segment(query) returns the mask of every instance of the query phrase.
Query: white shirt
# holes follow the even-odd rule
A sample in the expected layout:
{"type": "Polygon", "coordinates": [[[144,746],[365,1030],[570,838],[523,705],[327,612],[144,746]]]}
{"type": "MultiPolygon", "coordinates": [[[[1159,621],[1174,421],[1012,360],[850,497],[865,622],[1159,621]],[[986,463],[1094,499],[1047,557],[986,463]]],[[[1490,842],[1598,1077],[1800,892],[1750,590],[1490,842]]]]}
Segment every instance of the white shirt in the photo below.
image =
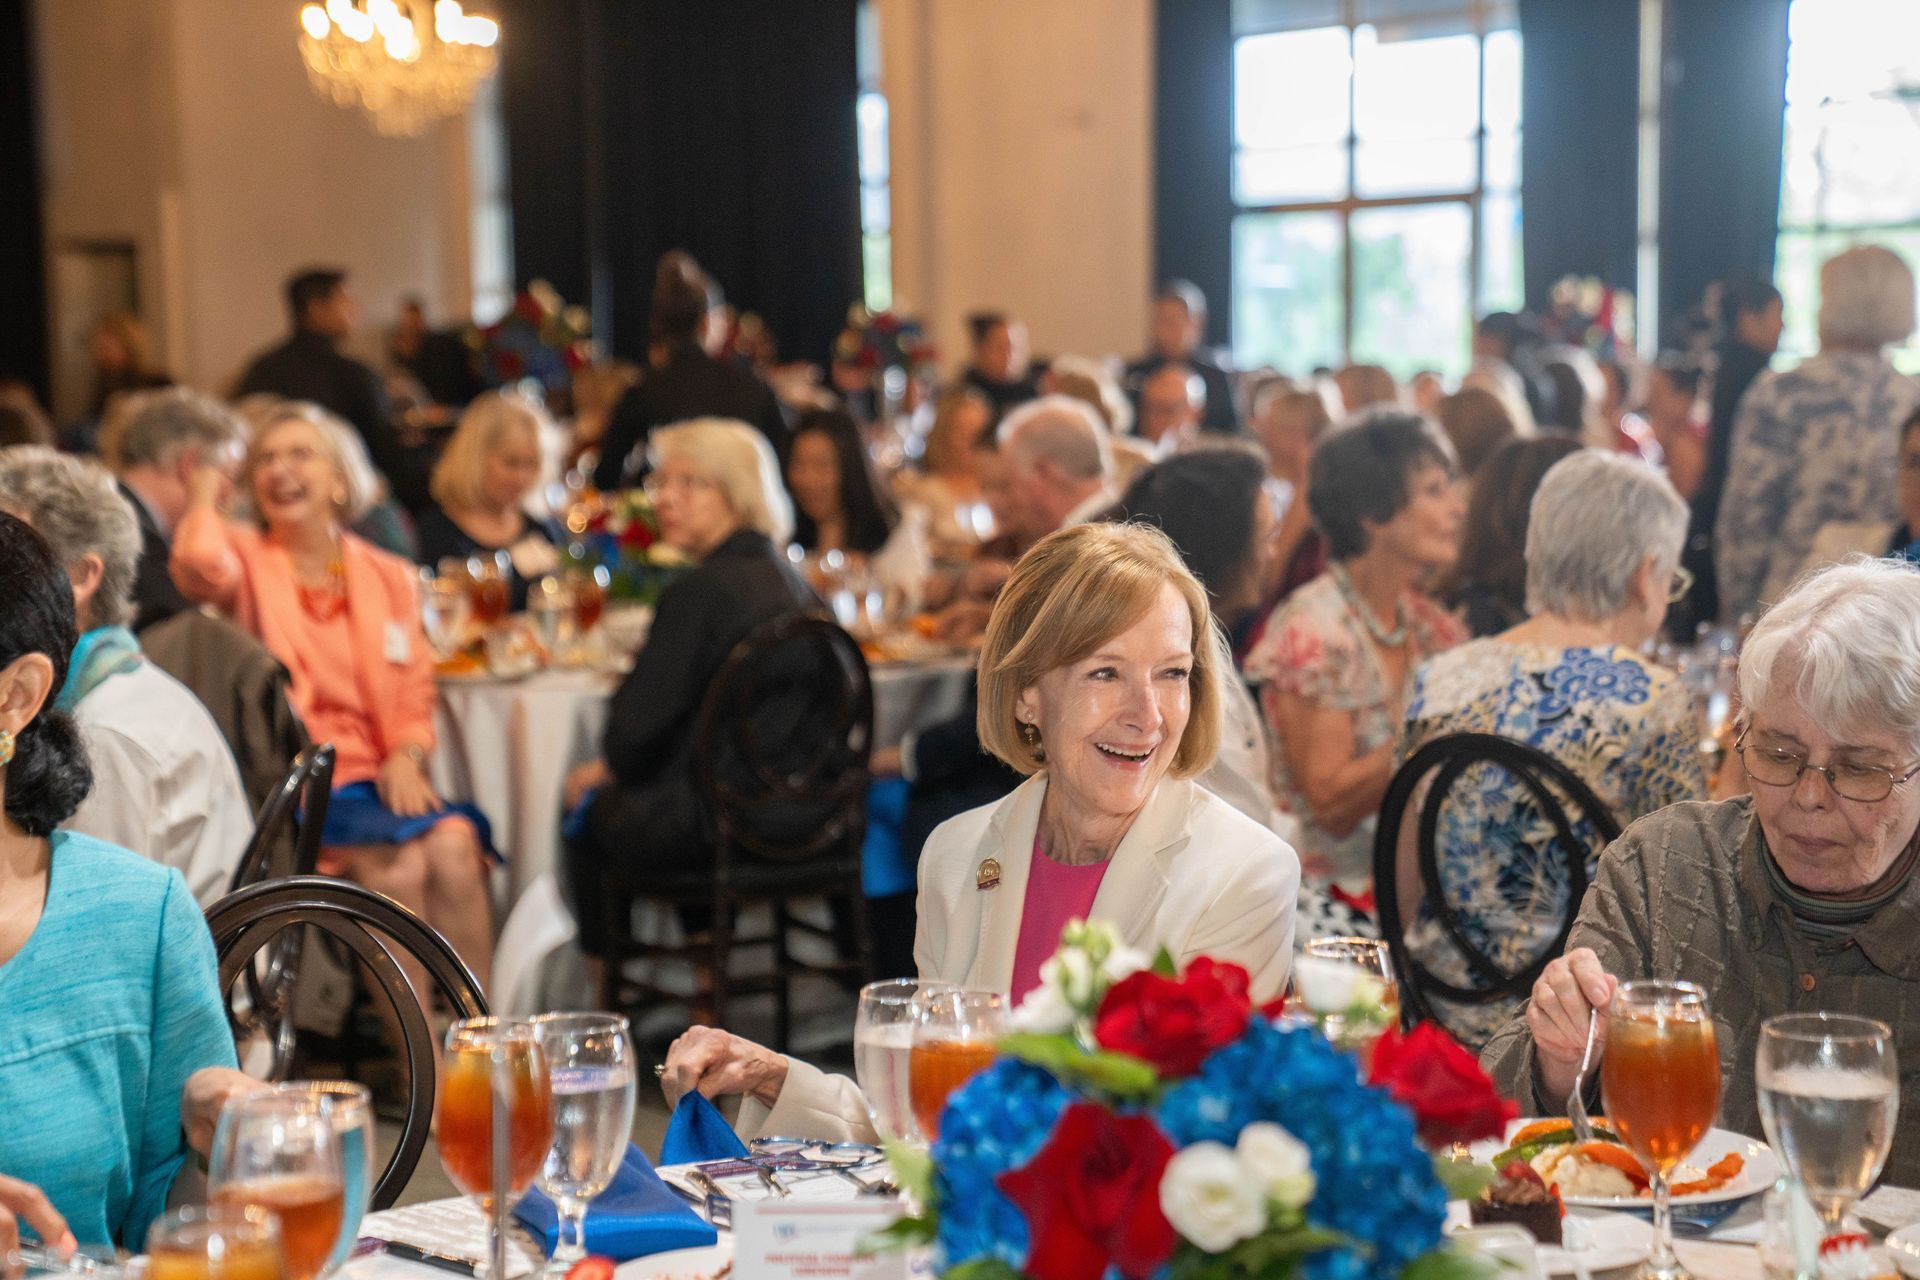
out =
{"type": "Polygon", "coordinates": [[[82,699],[74,711],[91,760],[94,782],[86,800],[64,827],[117,845],[182,872],[192,893],[203,907],[221,897],[253,831],[253,817],[231,752],[208,711],[187,688],[144,659],[134,670],[109,676],[82,699]]]}

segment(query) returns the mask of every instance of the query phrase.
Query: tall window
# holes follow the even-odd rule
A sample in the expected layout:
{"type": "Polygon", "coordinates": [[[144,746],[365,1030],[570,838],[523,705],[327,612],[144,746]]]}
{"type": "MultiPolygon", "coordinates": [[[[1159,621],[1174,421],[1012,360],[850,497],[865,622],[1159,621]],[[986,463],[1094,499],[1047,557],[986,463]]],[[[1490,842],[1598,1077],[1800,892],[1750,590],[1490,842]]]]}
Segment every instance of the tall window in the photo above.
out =
{"type": "Polygon", "coordinates": [[[876,5],[868,0],[856,9],[857,64],[860,88],[856,106],[864,301],[869,310],[876,313],[891,309],[892,299],[888,101],[880,89],[880,52],[876,5]]]}
{"type": "Polygon", "coordinates": [[[1232,300],[1234,355],[1241,367],[1268,364],[1293,373],[1351,362],[1383,364],[1402,378],[1423,367],[1457,375],[1467,367],[1474,314],[1518,307],[1522,299],[1519,184],[1521,49],[1512,0],[1235,0],[1232,300]]]}
{"type": "MultiPolygon", "coordinates": [[[[1800,356],[1817,349],[1818,266],[1823,259],[1851,244],[1870,241],[1892,248],[1920,273],[1920,88],[1920,5],[1913,0],[1793,0],[1790,10],[1783,175],[1776,277],[1785,299],[1787,326],[1781,350],[1800,356]]],[[[1920,341],[1910,339],[1893,357],[1907,372],[1920,372],[1920,341]]]]}

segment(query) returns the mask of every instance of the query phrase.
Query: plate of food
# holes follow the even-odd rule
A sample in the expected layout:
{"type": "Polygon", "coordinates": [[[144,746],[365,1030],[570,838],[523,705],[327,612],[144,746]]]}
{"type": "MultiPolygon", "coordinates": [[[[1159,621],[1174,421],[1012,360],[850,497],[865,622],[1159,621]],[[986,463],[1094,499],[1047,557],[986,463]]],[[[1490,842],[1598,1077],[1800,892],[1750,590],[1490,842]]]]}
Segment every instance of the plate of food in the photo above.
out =
{"type": "MultiPolygon", "coordinates": [[[[1535,1170],[1568,1206],[1610,1210],[1651,1208],[1651,1192],[1644,1169],[1602,1117],[1594,1118],[1595,1142],[1574,1143],[1569,1121],[1563,1118],[1518,1122],[1508,1133],[1505,1147],[1494,1151],[1492,1142],[1479,1144],[1471,1151],[1475,1160],[1489,1163],[1498,1171],[1517,1159],[1535,1170]]],[[[1774,1184],[1782,1171],[1778,1160],[1766,1143],[1725,1129],[1711,1129],[1672,1175],[1672,1203],[1676,1206],[1726,1204],[1758,1194],[1774,1184]]]]}
{"type": "Polygon", "coordinates": [[[1649,1220],[1626,1214],[1603,1212],[1569,1213],[1531,1166],[1515,1161],[1474,1201],[1451,1204],[1447,1226],[1449,1233],[1471,1226],[1512,1225],[1524,1230],[1536,1240],[1535,1253],[1545,1274],[1582,1276],[1635,1265],[1650,1255],[1654,1231],[1649,1220]]]}
{"type": "Polygon", "coordinates": [[[1920,1280],[1920,1222],[1897,1229],[1886,1236],[1885,1245],[1900,1273],[1912,1280],[1920,1280]]]}

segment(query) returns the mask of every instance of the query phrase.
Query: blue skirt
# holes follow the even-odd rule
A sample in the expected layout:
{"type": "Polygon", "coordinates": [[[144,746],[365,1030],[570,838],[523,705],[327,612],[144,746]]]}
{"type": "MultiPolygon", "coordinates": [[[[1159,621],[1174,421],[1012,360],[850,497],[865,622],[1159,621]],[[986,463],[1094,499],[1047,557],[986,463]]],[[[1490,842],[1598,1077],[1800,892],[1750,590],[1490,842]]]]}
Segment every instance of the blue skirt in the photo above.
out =
{"type": "Polygon", "coordinates": [[[397,815],[381,803],[374,782],[362,781],[343,786],[331,793],[322,838],[322,847],[402,844],[422,835],[447,816],[463,816],[473,823],[482,848],[489,857],[497,861],[504,861],[493,845],[489,820],[474,806],[465,802],[446,805],[432,813],[411,817],[397,815]]]}

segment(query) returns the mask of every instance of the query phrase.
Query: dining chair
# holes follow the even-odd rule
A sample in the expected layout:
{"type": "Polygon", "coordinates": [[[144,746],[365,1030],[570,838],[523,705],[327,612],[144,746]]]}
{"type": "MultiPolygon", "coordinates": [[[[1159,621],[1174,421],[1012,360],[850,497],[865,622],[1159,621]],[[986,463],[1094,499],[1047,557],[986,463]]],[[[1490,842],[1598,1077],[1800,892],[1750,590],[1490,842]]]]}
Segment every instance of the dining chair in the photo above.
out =
{"type": "Polygon", "coordinates": [[[1526,743],[1492,734],[1463,733],[1442,736],[1423,745],[1396,771],[1381,806],[1373,850],[1373,891],[1381,935],[1388,944],[1399,985],[1402,1013],[1408,1023],[1428,1018],[1446,1025],[1430,997],[1468,1004],[1483,1004],[1527,994],[1546,965],[1563,952],[1588,885],[1588,862],[1621,833],[1619,823],[1586,782],[1560,761],[1526,743]],[[1524,799],[1551,833],[1549,848],[1563,861],[1567,896],[1553,941],[1517,970],[1505,970],[1469,937],[1441,879],[1436,846],[1439,819],[1456,786],[1465,780],[1484,788],[1488,769],[1505,772],[1525,794],[1524,799]],[[1421,903],[1473,978],[1466,987],[1441,978],[1409,950],[1399,896],[1401,834],[1408,812],[1418,795],[1416,844],[1421,903]],[[1574,813],[1585,815],[1586,830],[1578,828],[1574,813]]]}
{"type": "Polygon", "coordinates": [[[444,937],[416,915],[386,897],[351,882],[323,876],[303,875],[264,880],[218,900],[205,913],[218,958],[221,991],[226,994],[253,966],[254,957],[284,932],[312,928],[328,935],[354,954],[395,1012],[401,1042],[398,1048],[407,1073],[407,1105],[399,1140],[371,1195],[373,1210],[389,1208],[410,1179],[431,1131],[440,1045],[432,1023],[432,992],[416,993],[399,964],[403,956],[419,963],[455,1018],[481,1017],[489,1012],[482,986],[444,937]]]}

